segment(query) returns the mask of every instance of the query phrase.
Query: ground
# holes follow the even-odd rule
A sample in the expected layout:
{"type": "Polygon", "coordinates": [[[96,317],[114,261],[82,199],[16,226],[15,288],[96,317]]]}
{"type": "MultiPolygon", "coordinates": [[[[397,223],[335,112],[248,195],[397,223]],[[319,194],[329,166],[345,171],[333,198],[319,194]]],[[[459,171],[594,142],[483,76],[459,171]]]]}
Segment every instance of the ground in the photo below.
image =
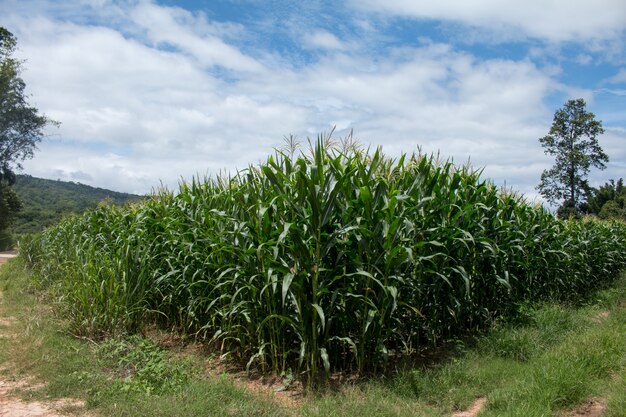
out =
{"type": "MultiPolygon", "coordinates": [[[[25,401],[12,394],[17,390],[24,392],[40,389],[43,384],[31,378],[20,377],[13,375],[11,364],[5,362],[0,369],[0,417],[61,417],[65,414],[60,414],[61,410],[71,408],[75,409],[84,406],[81,402],[70,399],[64,399],[52,401],[25,401]]],[[[0,316],[0,338],[5,338],[12,339],[16,337],[12,332],[12,325],[16,320],[12,317],[8,317],[0,316]]],[[[2,252],[0,255],[0,265],[6,262],[10,259],[16,256],[16,252],[2,252]]],[[[2,293],[0,290],[0,305],[2,302],[2,293]]]]}

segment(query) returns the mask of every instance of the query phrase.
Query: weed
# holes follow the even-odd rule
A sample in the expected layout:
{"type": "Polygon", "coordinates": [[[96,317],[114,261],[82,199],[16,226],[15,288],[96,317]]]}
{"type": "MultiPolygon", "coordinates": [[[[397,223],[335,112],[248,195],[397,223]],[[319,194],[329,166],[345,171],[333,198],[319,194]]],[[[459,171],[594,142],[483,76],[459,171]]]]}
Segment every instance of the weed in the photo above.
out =
{"type": "Polygon", "coordinates": [[[124,339],[109,339],[98,346],[97,353],[102,367],[111,371],[115,377],[115,381],[120,385],[122,391],[139,391],[148,394],[160,394],[178,389],[185,384],[189,376],[190,370],[187,364],[182,363],[167,358],[166,352],[149,340],[136,336],[131,336],[124,339]]]}

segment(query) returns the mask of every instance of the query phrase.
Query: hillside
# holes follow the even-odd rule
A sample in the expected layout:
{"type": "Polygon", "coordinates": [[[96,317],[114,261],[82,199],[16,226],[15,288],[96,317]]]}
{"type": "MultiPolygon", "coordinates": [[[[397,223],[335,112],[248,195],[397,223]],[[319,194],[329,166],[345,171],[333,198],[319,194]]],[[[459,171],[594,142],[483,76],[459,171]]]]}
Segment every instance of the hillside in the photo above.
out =
{"type": "Polygon", "coordinates": [[[95,207],[104,200],[109,200],[121,206],[127,202],[139,200],[144,197],[131,194],[117,192],[101,188],[93,187],[78,183],[44,179],[34,177],[27,175],[19,175],[14,188],[24,206],[12,225],[12,232],[17,234],[38,232],[55,223],[68,214],[79,213],[89,208],[95,207]]]}

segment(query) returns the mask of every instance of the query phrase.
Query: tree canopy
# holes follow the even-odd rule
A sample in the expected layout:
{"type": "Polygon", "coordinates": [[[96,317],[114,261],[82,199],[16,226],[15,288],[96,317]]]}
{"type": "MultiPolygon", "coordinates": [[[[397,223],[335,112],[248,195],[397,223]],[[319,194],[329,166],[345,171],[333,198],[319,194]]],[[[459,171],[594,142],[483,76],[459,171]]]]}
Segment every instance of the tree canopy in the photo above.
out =
{"type": "Polygon", "coordinates": [[[37,144],[42,138],[44,134],[44,128],[49,124],[55,123],[39,113],[38,109],[29,105],[25,91],[25,84],[20,75],[22,68],[22,62],[13,57],[17,43],[16,37],[6,29],[0,26],[0,179],[12,184],[15,179],[14,170],[21,168],[21,162],[32,157],[37,144]]]}
{"type": "Polygon", "coordinates": [[[539,139],[545,153],[555,157],[555,163],[552,168],[543,171],[540,183],[537,188],[543,197],[551,203],[557,203],[562,202],[559,212],[560,217],[579,213],[582,201],[588,189],[587,176],[592,166],[604,170],[609,159],[598,143],[597,136],[605,132],[600,121],[595,119],[594,113],[586,111],[586,102],[581,98],[568,101],[563,108],[556,111],[550,131],[547,135],[539,139]]]}
{"type": "Polygon", "coordinates": [[[22,206],[16,194],[11,187],[16,179],[16,170],[21,169],[21,162],[32,157],[37,144],[42,138],[44,134],[44,129],[47,125],[56,123],[47,118],[39,113],[38,109],[29,104],[25,92],[25,83],[20,76],[22,69],[22,62],[13,57],[17,45],[17,41],[14,35],[4,27],[0,27],[0,247],[10,245],[10,240],[6,233],[6,228],[22,206]]]}
{"type": "Polygon", "coordinates": [[[72,214],[83,213],[86,209],[95,208],[104,201],[120,205],[141,200],[146,197],[118,192],[77,183],[37,178],[27,175],[18,175],[16,184],[12,187],[23,204],[23,209],[18,213],[9,229],[15,235],[40,232],[46,227],[59,222],[62,218],[72,214]]]}
{"type": "Polygon", "coordinates": [[[587,201],[584,207],[584,211],[589,214],[593,214],[603,219],[618,219],[626,221],[626,189],[623,178],[616,181],[612,179],[598,188],[590,188],[587,197],[587,201]]]}

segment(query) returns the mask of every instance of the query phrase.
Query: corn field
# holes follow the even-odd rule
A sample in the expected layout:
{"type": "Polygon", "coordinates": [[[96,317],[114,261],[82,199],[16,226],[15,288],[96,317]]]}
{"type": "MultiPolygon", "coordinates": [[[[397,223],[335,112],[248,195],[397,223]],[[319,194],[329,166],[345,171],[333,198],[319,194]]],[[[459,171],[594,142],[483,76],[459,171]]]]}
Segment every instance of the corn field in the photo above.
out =
{"type": "Polygon", "coordinates": [[[342,150],[320,137],[309,154],[278,151],[265,162],[231,176],[182,183],[177,193],[161,191],[145,202],[124,207],[102,206],[79,217],[72,217],[38,235],[22,248],[41,286],[49,290],[77,333],[95,336],[138,331],[148,323],[156,323],[191,334],[244,361],[249,367],[275,372],[291,370],[313,382],[337,370],[369,372],[383,369],[393,360],[426,345],[435,344],[486,327],[496,319],[513,315],[520,303],[544,299],[576,299],[614,278],[626,265],[626,225],[622,223],[556,220],[551,214],[481,179],[479,171],[415,153],[390,160],[379,150],[372,152],[346,147],[342,150]]]}

